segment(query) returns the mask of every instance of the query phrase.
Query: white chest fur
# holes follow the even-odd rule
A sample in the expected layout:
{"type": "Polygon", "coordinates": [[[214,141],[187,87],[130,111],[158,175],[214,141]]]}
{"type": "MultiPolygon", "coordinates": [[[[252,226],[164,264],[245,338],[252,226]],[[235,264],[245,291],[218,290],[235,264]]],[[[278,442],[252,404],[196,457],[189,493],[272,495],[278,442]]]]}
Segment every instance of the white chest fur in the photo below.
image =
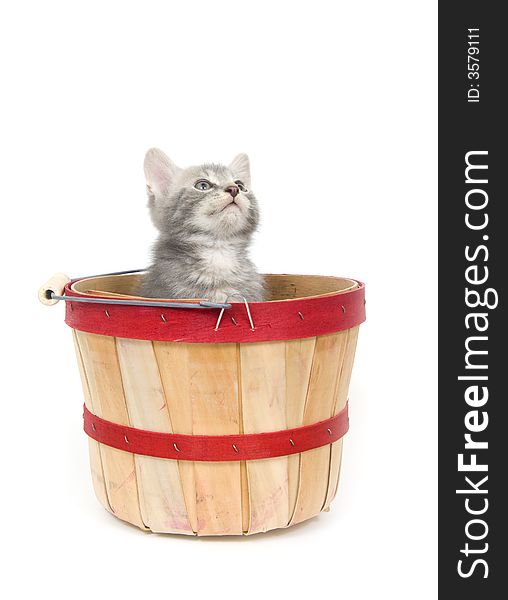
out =
{"type": "Polygon", "coordinates": [[[203,250],[201,258],[203,269],[203,275],[211,280],[222,280],[227,279],[233,274],[238,273],[239,263],[238,250],[231,245],[218,242],[213,247],[209,247],[203,250]]]}

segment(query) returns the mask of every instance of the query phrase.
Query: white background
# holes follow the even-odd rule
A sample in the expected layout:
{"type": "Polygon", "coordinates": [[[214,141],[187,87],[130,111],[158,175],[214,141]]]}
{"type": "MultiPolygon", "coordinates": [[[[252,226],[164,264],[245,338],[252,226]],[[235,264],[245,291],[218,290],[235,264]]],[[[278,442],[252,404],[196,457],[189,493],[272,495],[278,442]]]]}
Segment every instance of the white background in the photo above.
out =
{"type": "Polygon", "coordinates": [[[428,599],[436,597],[436,127],[436,2],[300,1],[58,2],[3,2],[0,17],[0,48],[2,59],[1,130],[2,274],[2,399],[1,424],[3,580],[6,598],[176,598],[267,598],[428,599]],[[81,390],[70,333],[63,321],[63,306],[44,308],[36,302],[37,287],[56,270],[76,276],[145,266],[154,232],[146,212],[142,160],[147,147],[160,146],[181,166],[206,161],[228,162],[242,150],[251,156],[253,184],[264,219],[252,253],[260,271],[335,274],[366,281],[368,321],[362,328],[350,393],[351,429],[347,437],[340,490],[331,512],[292,529],[248,538],[206,539],[149,535],[114,519],[96,502],[89,479],[87,441],[81,430],[81,390]]]}

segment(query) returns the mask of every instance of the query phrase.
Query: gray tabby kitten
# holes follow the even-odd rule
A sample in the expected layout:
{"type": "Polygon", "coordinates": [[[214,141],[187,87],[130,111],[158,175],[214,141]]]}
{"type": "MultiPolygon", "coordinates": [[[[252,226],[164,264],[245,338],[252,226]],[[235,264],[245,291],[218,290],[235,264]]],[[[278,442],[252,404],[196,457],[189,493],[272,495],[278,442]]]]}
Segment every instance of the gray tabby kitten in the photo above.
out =
{"type": "MultiPolygon", "coordinates": [[[[153,222],[159,231],[159,236],[153,248],[153,261],[143,278],[139,293],[146,297],[169,298],[199,298],[223,303],[231,294],[240,294],[250,301],[263,301],[263,280],[248,257],[248,247],[259,220],[258,204],[250,188],[250,169],[247,155],[239,154],[229,166],[209,164],[182,169],[176,166],[160,149],[150,149],[146,155],[144,165],[149,200],[148,205],[153,222]]],[[[232,301],[242,301],[237,298],[232,301]]]]}

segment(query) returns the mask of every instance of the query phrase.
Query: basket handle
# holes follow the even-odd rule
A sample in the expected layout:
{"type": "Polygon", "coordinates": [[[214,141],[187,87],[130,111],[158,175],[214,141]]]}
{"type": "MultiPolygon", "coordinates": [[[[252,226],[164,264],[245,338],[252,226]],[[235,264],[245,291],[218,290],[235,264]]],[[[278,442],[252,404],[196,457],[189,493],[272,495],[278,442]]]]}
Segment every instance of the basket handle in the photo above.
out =
{"type": "Polygon", "coordinates": [[[44,284],[39,288],[38,297],[42,304],[49,306],[57,304],[58,300],[52,297],[55,296],[62,296],[65,287],[71,280],[66,274],[59,272],[61,273],[56,273],[44,284]]]}
{"type": "MultiPolygon", "coordinates": [[[[195,309],[221,309],[221,317],[224,310],[231,308],[231,304],[227,302],[224,303],[212,302],[204,300],[197,302],[171,302],[144,300],[134,300],[94,297],[84,297],[64,295],[65,286],[72,281],[68,276],[63,273],[56,273],[39,289],[38,296],[41,303],[48,306],[54,305],[61,300],[68,302],[91,303],[113,305],[121,305],[151,307],[195,309]]],[[[122,272],[114,274],[123,274],[129,272],[122,272]]]]}

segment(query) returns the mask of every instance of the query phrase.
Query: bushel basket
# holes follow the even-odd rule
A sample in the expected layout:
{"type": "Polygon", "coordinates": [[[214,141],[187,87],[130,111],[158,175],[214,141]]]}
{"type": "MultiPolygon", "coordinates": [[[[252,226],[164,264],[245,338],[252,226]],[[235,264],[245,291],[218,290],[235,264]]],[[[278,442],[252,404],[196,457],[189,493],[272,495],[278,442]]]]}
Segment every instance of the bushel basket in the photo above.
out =
{"type": "Polygon", "coordinates": [[[141,299],[132,295],[141,274],[134,272],[67,280],[57,275],[40,290],[41,299],[46,305],[66,300],[66,323],[72,328],[85,399],[84,428],[89,437],[90,460],[94,490],[101,504],[114,515],[147,531],[196,535],[229,535],[252,534],[299,523],[327,509],[336,493],[340,471],[343,437],[348,428],[348,391],[359,327],[365,319],[364,285],[354,280],[334,277],[294,275],[265,275],[269,298],[266,302],[218,304],[203,302],[141,299]]]}

